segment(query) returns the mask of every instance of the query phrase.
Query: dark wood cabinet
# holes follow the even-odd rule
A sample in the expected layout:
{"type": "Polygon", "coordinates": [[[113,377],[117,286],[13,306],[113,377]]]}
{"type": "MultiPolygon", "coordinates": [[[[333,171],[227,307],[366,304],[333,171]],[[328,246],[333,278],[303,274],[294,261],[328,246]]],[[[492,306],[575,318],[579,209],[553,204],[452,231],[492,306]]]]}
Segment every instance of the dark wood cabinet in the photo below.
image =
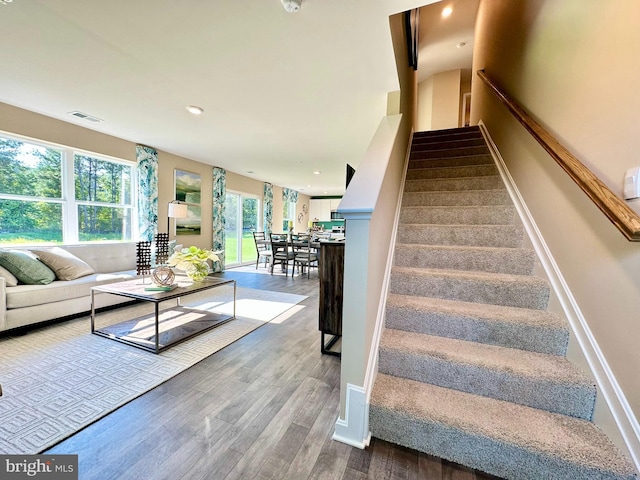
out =
{"type": "Polygon", "coordinates": [[[345,242],[321,242],[319,264],[318,268],[320,288],[319,307],[319,329],[321,333],[321,349],[322,353],[338,355],[340,353],[330,350],[331,346],[342,336],[343,283],[344,273],[344,260],[345,242]],[[325,334],[334,336],[329,342],[325,343],[325,334]]]}

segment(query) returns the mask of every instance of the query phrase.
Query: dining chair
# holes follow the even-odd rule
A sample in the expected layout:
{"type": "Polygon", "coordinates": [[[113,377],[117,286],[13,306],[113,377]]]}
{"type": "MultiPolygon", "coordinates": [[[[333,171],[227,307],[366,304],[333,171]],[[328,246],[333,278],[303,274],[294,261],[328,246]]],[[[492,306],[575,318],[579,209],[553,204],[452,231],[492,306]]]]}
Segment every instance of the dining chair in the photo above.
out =
{"type": "Polygon", "coordinates": [[[272,255],[272,251],[270,247],[270,241],[266,239],[265,232],[253,232],[254,241],[257,253],[256,266],[257,270],[259,263],[262,258],[265,262],[265,268],[269,264],[271,264],[272,255]]]}
{"type": "Polygon", "coordinates": [[[312,245],[312,238],[308,235],[302,235],[296,239],[292,239],[292,243],[294,246],[294,270],[296,265],[298,266],[300,272],[303,273],[305,268],[307,269],[307,277],[310,278],[310,271],[312,266],[318,267],[318,257],[317,250],[312,245]]]}
{"type": "MultiPolygon", "coordinates": [[[[288,234],[275,234],[271,233],[270,236],[271,249],[272,253],[271,270],[271,275],[273,275],[275,264],[281,264],[286,277],[288,274],[288,268],[289,262],[294,260],[294,255],[288,234]]],[[[293,277],[293,270],[292,275],[293,277]]]]}

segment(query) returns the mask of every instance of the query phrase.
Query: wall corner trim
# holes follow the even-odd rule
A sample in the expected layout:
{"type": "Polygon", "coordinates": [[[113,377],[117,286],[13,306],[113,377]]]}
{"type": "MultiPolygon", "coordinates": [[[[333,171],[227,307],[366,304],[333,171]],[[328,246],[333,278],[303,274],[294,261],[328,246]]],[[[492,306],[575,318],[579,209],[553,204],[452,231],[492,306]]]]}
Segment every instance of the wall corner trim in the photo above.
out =
{"type": "Polygon", "coordinates": [[[636,470],[640,472],[640,426],[623,392],[605,358],[562,274],[515,184],[497,147],[491,138],[485,125],[480,119],[479,126],[518,213],[552,287],[558,298],[572,331],[586,359],[597,384],[598,393],[602,394],[623,439],[636,470]]]}
{"type": "Polygon", "coordinates": [[[366,393],[363,387],[347,384],[346,402],[345,419],[338,418],[335,425],[335,430],[332,439],[352,446],[363,450],[370,443],[371,435],[368,424],[368,407],[366,393]]]}

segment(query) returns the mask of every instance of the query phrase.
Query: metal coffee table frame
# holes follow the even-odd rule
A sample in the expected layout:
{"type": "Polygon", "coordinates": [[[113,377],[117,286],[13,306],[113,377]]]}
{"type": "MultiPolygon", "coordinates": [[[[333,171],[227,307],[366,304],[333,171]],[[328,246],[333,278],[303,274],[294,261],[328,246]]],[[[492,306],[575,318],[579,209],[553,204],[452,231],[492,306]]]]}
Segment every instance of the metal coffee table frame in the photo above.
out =
{"type": "Polygon", "coordinates": [[[214,328],[234,319],[236,315],[236,281],[232,279],[220,279],[207,276],[203,282],[185,283],[170,291],[145,291],[149,284],[144,284],[142,279],[138,279],[92,287],[91,292],[91,333],[152,352],[156,354],[169,347],[203,332],[214,328]],[[137,339],[127,335],[131,333],[140,320],[149,319],[148,315],[121,322],[98,329],[95,328],[96,312],[95,292],[122,296],[141,301],[154,303],[154,335],[149,339],[137,339]],[[231,284],[233,285],[233,315],[228,315],[182,306],[179,298],[195,293],[231,284]],[[188,321],[175,327],[160,331],[161,323],[160,314],[171,311],[197,316],[197,320],[188,321]],[[176,299],[176,307],[171,308],[160,311],[159,307],[161,302],[176,299]]]}

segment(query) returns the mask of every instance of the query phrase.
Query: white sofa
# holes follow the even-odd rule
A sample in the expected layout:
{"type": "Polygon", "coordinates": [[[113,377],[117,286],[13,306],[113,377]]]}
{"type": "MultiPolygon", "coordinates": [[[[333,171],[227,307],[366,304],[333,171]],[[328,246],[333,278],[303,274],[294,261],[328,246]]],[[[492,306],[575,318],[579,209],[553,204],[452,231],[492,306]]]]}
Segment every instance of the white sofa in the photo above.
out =
{"type": "MultiPolygon", "coordinates": [[[[27,285],[7,286],[5,278],[0,275],[0,332],[72,315],[75,315],[90,311],[91,305],[90,290],[93,286],[136,278],[136,243],[127,242],[125,243],[110,243],[67,245],[60,247],[87,263],[96,272],[73,280],[57,280],[45,285],[27,285]]],[[[131,301],[127,298],[106,294],[96,294],[96,306],[99,308],[131,301]]],[[[30,250],[29,247],[11,247],[11,250],[30,250]]],[[[30,247],[45,251],[48,247],[30,247]]]]}

